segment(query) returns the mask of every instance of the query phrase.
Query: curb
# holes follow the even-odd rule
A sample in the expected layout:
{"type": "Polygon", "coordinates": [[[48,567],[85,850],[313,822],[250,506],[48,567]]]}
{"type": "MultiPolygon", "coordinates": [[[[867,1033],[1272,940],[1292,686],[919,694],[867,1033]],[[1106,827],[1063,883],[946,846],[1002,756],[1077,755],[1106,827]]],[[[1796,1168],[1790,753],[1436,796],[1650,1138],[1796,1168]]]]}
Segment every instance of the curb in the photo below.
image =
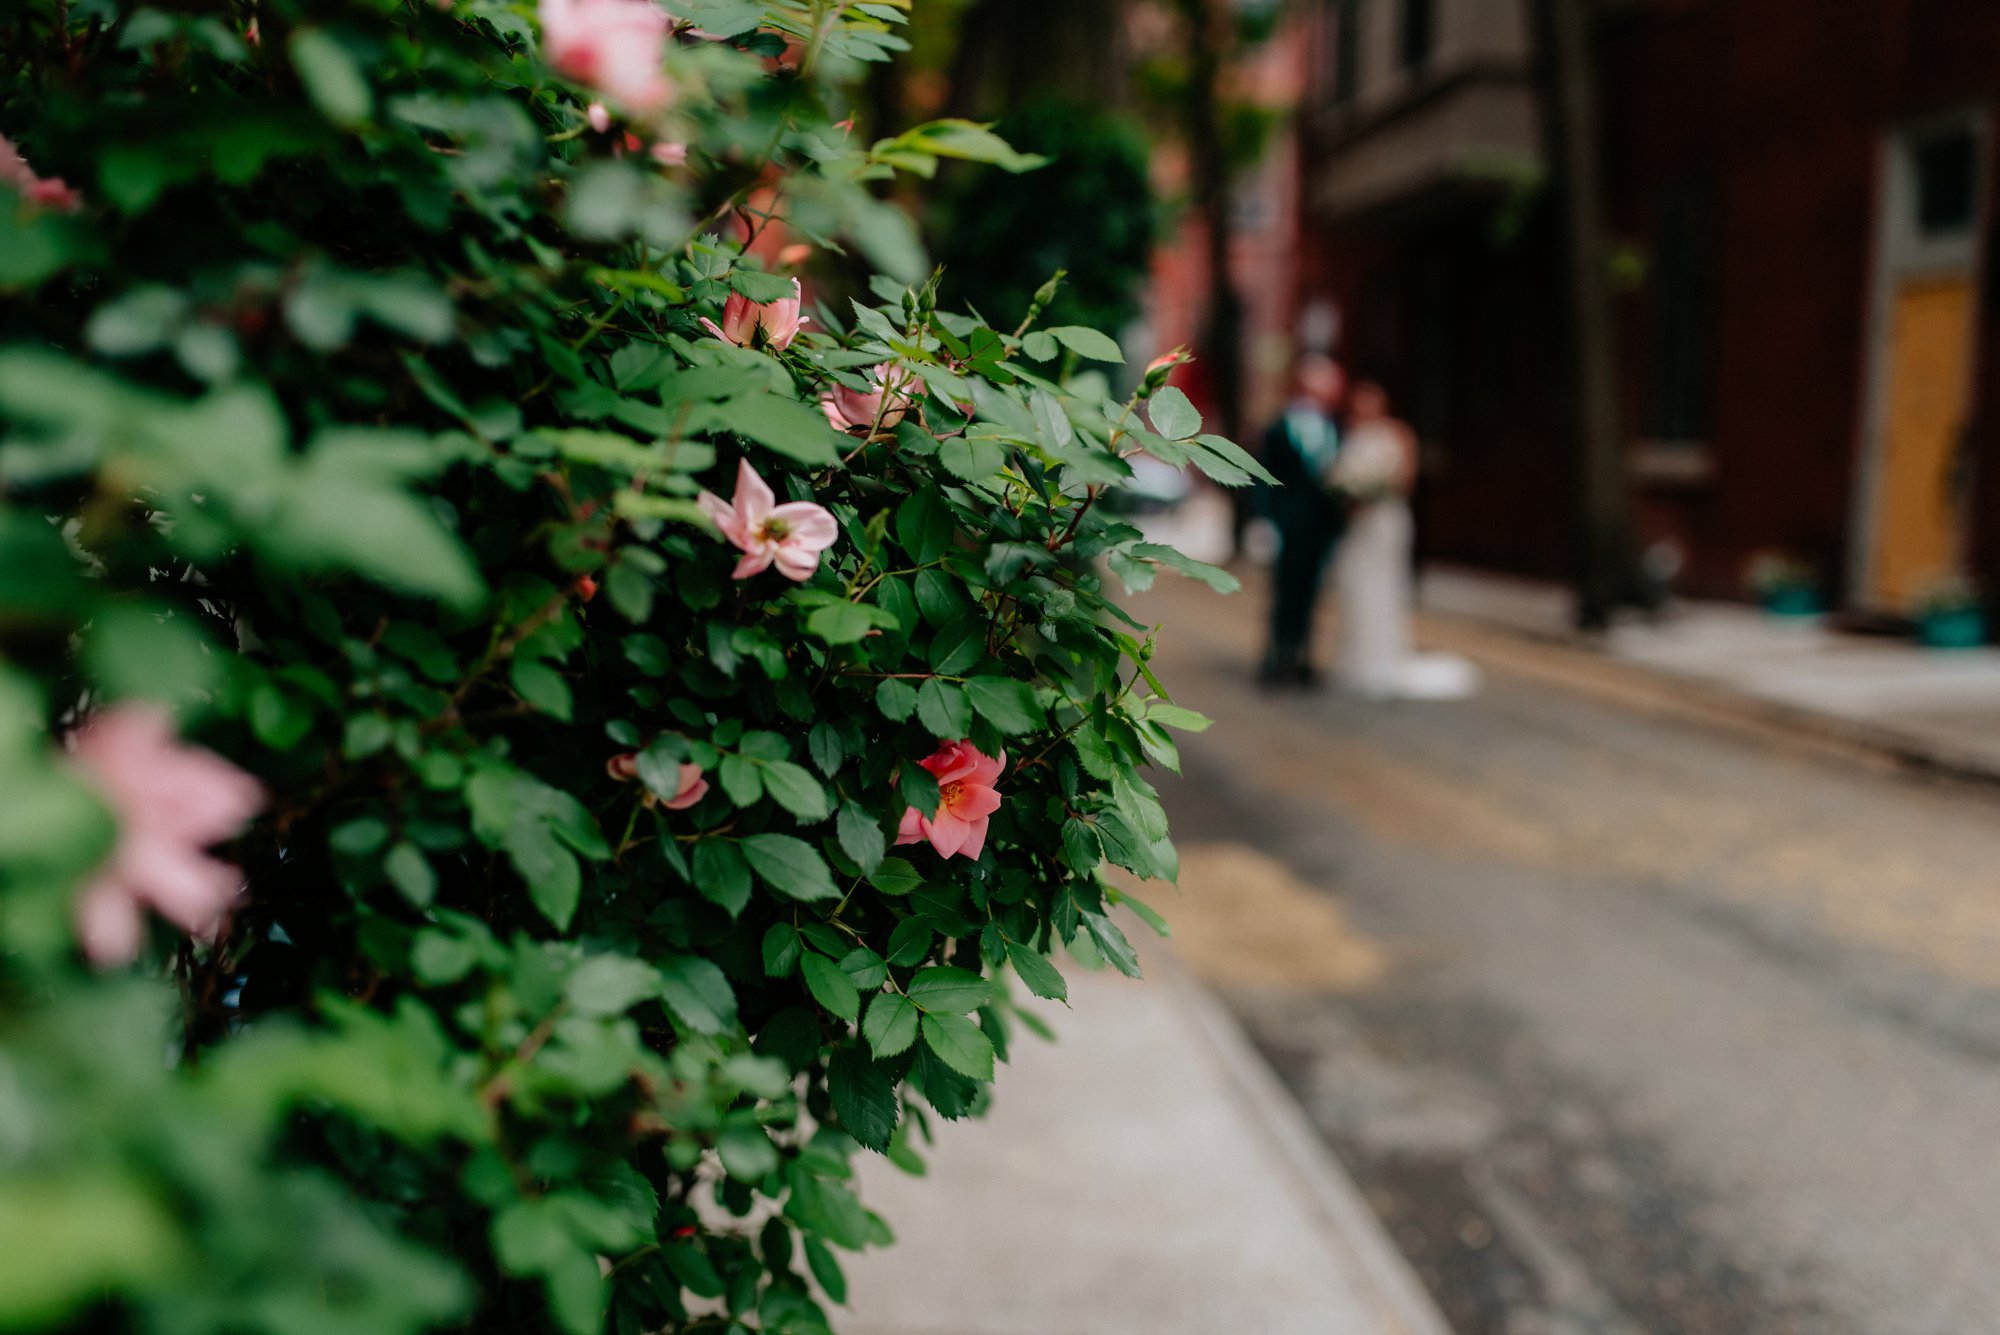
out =
{"type": "Polygon", "coordinates": [[[1911,776],[1942,780],[2000,794],[2000,765],[1971,753],[1959,752],[1884,726],[1745,693],[1706,678],[1616,656],[1597,638],[1580,632],[1542,630],[1468,612],[1418,608],[1419,615],[1435,623],[1503,637],[1537,648],[1565,652],[1674,696],[1677,703],[1717,724],[1773,730],[1824,749],[1863,753],[1911,776]]]}
{"type": "MultiPolygon", "coordinates": [[[[1447,1323],[1342,1166],[1334,1159],[1288,1089],[1283,1086],[1220,1003],[1179,961],[1157,951],[1146,965],[1164,976],[1154,979],[1188,1021],[1190,1029],[1222,1071],[1232,1100],[1290,1174],[1295,1187],[1324,1225],[1332,1253],[1377,1324],[1367,1335],[1454,1335],[1447,1323]]],[[[1360,1335],[1364,1332],[1330,1332],[1334,1335],[1360,1335]]]]}

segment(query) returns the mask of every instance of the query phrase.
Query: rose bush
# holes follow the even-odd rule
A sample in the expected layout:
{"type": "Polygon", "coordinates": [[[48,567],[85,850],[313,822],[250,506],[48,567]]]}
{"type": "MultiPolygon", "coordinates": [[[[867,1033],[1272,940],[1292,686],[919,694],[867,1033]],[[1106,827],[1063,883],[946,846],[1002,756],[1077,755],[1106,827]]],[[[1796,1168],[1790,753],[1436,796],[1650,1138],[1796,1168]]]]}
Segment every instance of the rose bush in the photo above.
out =
{"type": "Polygon", "coordinates": [[[1256,469],[1153,371],[1120,393],[1114,341],[1025,311],[941,311],[913,227],[876,184],[960,158],[1015,172],[1037,165],[976,125],[944,121],[871,143],[854,133],[845,89],[860,66],[902,48],[896,3],[598,0],[25,0],[0,30],[0,1156],[0,1328],[236,1334],[460,1329],[820,1331],[845,1290],[836,1253],[890,1240],[850,1185],[862,1149],[915,1169],[936,1121],[975,1112],[1009,1043],[1017,991],[1063,997],[1057,953],[1137,971],[1103,867],[1170,877],[1175,861],[1145,764],[1176,764],[1169,728],[1202,726],[1151,675],[1149,634],[1108,596],[1172,567],[1222,586],[1228,577],[1145,540],[1095,503],[1141,449],[1239,485],[1256,469]]]}

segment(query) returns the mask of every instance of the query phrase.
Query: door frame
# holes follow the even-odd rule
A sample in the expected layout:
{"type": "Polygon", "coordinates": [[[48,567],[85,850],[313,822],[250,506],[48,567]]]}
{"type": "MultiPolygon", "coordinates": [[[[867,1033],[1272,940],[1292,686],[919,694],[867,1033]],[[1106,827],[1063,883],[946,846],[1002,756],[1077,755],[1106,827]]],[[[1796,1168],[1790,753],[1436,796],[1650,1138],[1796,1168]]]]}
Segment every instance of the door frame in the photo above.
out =
{"type": "MultiPolygon", "coordinates": [[[[1863,348],[1864,380],[1854,500],[1849,519],[1851,556],[1846,581],[1847,603],[1866,610],[1900,612],[1904,609],[1885,607],[1874,597],[1873,581],[1884,476],[1897,290],[1904,281],[1929,277],[1963,277],[1975,293],[1974,326],[1966,346],[1969,392],[1976,394],[1980,298],[1985,280],[1984,242],[1993,200],[1992,115],[1987,105],[1961,105],[1891,124],[1879,137],[1871,270],[1863,348]],[[1942,132],[1963,128],[1972,133],[1976,175],[1973,222],[1963,235],[1927,240],[1916,229],[1916,177],[1910,152],[1917,143],[1942,132]]],[[[1967,539],[1967,496],[1960,496],[1953,543],[1962,556],[1967,539]]]]}

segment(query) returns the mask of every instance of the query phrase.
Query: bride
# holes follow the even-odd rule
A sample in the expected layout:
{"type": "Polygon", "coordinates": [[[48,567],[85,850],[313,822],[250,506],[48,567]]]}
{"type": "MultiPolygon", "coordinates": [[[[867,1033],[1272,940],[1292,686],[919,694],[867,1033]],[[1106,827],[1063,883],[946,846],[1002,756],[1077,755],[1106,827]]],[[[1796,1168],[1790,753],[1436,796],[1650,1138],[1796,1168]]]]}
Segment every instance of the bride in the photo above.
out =
{"type": "Polygon", "coordinates": [[[1477,686],[1477,669],[1468,661],[1453,655],[1412,653],[1410,634],[1411,572],[1413,521],[1407,498],[1416,478],[1417,445],[1410,427],[1390,415],[1387,397],[1380,385],[1362,380],[1349,389],[1347,436],[1332,465],[1332,482],[1352,499],[1351,521],[1336,558],[1335,580],[1338,609],[1337,675],[1344,688],[1369,698],[1456,699],[1470,694],[1477,686]]]}

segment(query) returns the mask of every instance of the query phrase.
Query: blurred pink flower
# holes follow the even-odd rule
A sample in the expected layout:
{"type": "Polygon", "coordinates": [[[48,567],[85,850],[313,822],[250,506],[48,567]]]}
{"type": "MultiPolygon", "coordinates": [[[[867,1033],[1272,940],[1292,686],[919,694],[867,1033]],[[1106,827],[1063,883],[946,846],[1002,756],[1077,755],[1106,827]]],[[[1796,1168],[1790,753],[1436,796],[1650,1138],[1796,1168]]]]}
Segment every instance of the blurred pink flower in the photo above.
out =
{"type": "Polygon", "coordinates": [[[73,212],[81,205],[81,194],[58,179],[39,178],[17,148],[4,136],[0,136],[0,183],[11,187],[28,203],[62,212],[73,212]]]}
{"type": "Polygon", "coordinates": [[[586,121],[594,131],[601,134],[608,132],[611,125],[610,112],[603,102],[594,100],[586,107],[586,121]]]}
{"type": "Polygon", "coordinates": [[[891,363],[882,363],[868,373],[876,388],[865,392],[853,390],[838,384],[821,395],[820,404],[830,423],[837,429],[844,431],[894,427],[906,416],[912,405],[912,400],[906,389],[912,382],[910,376],[891,363]]]}
{"type": "Polygon", "coordinates": [[[674,797],[663,802],[666,809],[679,810],[693,806],[705,795],[709,787],[701,769],[691,762],[685,762],[680,765],[678,791],[674,797]]]}
{"type": "Polygon", "coordinates": [[[645,115],[662,109],[673,94],[663,69],[664,51],[671,18],[651,0],[539,0],[545,59],[562,76],[600,91],[628,112],[645,115]]]}
{"type": "Polygon", "coordinates": [[[732,504],[705,490],[698,495],[696,502],[726,538],[745,553],[732,572],[735,579],[745,579],[775,564],[782,575],[801,582],[811,577],[819,562],[821,553],[838,538],[838,524],[825,508],[813,502],[789,502],[777,506],[773,492],[746,460],[740,461],[737,485],[732,504]]]}
{"type": "Polygon", "coordinates": [[[940,801],[935,816],[925,818],[914,805],[905,809],[895,843],[901,845],[928,840],[946,859],[958,853],[976,859],[982,851],[991,815],[1000,808],[1001,798],[994,786],[1005,765],[1005,753],[993,759],[976,750],[968,740],[947,742],[921,765],[939,781],[940,801]]]}
{"type": "Polygon", "coordinates": [[[774,351],[788,348],[799,331],[810,319],[801,315],[802,291],[799,279],[793,278],[793,296],[766,303],[754,303],[739,293],[733,293],[726,299],[721,326],[703,316],[699,322],[718,339],[740,346],[749,347],[761,329],[764,345],[774,351]]]}
{"type": "MultiPolygon", "coordinates": [[[[693,806],[706,794],[709,786],[700,767],[690,762],[684,762],[679,766],[677,791],[674,796],[661,804],[670,810],[680,810],[693,806]]],[[[633,781],[638,776],[638,752],[628,752],[612,757],[606,764],[607,773],[614,779],[623,782],[633,781]]],[[[646,799],[648,805],[655,799],[649,794],[646,799]]]]}
{"type": "MultiPolygon", "coordinates": [[[[670,167],[684,166],[688,159],[688,145],[680,142],[660,142],[654,144],[648,151],[651,158],[660,165],[670,167]]],[[[797,324],[803,324],[805,320],[799,320],[797,324]]]]}
{"type": "Polygon", "coordinates": [[[208,750],[179,743],[171,715],[154,706],[122,703],[103,710],[79,729],[72,742],[73,762],[100,791],[115,815],[119,834],[110,857],[80,894],[76,911],[85,954],[100,966],[129,962],[138,956],[143,937],[143,911],[147,906],[198,938],[212,934],[243,883],[239,870],[206,854],[207,846],[239,833],[265,802],[263,789],[252,777],[208,750]]]}

